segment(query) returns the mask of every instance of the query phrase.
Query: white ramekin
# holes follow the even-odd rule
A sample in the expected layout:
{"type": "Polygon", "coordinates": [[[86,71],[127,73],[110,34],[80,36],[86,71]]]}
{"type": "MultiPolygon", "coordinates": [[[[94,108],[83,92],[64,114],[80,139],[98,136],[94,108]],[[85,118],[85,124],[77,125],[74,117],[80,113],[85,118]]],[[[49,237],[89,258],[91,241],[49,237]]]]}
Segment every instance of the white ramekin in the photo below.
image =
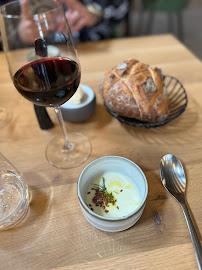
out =
{"type": "Polygon", "coordinates": [[[128,229],[132,226],[138,221],[142,214],[146,203],[146,199],[148,194],[148,184],[145,176],[142,170],[135,163],[130,160],[123,157],[117,156],[103,156],[91,162],[84,168],[79,177],[77,189],[78,196],[80,203],[81,209],[85,217],[92,225],[101,230],[111,232],[116,232],[128,229]],[[85,202],[85,198],[86,190],[91,181],[98,176],[104,173],[113,171],[114,172],[123,174],[129,178],[134,182],[138,189],[141,198],[141,202],[139,206],[135,210],[129,214],[125,216],[117,218],[109,218],[101,216],[89,209],[85,202]]]}
{"type": "Polygon", "coordinates": [[[73,104],[69,101],[72,101],[70,100],[66,102],[62,105],[60,106],[63,117],[63,118],[65,121],[76,122],[81,122],[85,121],[91,117],[95,111],[96,105],[96,97],[94,91],[89,86],[82,84],[79,86],[82,88],[84,95],[84,102],[83,100],[81,104],[73,104]]]}

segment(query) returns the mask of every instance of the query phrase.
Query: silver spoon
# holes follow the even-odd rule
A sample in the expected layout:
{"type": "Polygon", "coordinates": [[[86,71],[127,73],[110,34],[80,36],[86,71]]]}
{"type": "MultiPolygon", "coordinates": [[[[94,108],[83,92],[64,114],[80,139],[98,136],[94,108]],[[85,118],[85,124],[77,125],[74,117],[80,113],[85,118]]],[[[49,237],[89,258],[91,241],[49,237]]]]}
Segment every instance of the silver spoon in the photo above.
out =
{"type": "Polygon", "coordinates": [[[185,197],[186,183],[185,173],[184,172],[183,167],[179,159],[175,156],[171,154],[166,154],[168,155],[163,156],[161,160],[160,161],[160,174],[162,182],[166,190],[177,200],[181,207],[183,211],[187,224],[192,242],[194,249],[199,269],[202,270],[202,249],[199,238],[198,236],[192,220],[187,205],[185,197]]]}

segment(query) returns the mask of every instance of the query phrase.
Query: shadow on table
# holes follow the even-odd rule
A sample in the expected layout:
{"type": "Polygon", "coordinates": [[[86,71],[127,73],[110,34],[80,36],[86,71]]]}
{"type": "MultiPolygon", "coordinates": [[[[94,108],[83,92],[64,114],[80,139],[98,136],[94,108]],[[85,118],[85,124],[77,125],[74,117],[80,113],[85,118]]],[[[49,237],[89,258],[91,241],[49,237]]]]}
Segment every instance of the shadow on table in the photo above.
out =
{"type": "Polygon", "coordinates": [[[159,173],[155,171],[146,171],[145,173],[144,171],[148,184],[148,192],[147,203],[145,209],[145,218],[143,218],[143,221],[149,220],[153,219],[153,223],[156,227],[157,229],[160,228],[161,223],[161,212],[163,211],[164,205],[166,201],[168,198],[168,194],[164,188],[161,182],[159,173]]]}
{"type": "Polygon", "coordinates": [[[87,121],[90,124],[96,124],[96,129],[101,129],[105,126],[109,125],[112,120],[113,122],[113,117],[108,113],[104,105],[102,104],[97,104],[96,107],[96,109],[94,113],[88,120],[81,123],[79,124],[85,124],[87,121]]]}
{"type": "Polygon", "coordinates": [[[202,124],[199,120],[200,110],[200,105],[193,99],[189,101],[188,106],[185,111],[182,115],[163,126],[152,128],[139,127],[135,127],[124,124],[121,125],[130,133],[143,142],[148,143],[152,143],[150,144],[156,143],[160,145],[163,144],[172,144],[174,140],[179,142],[180,145],[186,142],[193,142],[194,138],[198,138],[198,134],[196,129],[196,125],[202,124]],[[186,137],[184,136],[186,132],[186,137]]]}

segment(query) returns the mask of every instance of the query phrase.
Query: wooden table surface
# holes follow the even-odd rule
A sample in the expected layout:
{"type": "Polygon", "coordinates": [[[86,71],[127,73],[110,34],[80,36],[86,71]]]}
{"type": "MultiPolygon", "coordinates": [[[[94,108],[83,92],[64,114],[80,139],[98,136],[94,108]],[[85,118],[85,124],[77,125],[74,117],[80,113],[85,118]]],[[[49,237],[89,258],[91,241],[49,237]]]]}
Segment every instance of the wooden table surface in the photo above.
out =
{"type": "Polygon", "coordinates": [[[50,115],[55,124],[53,129],[46,131],[40,129],[33,109],[33,105],[19,94],[13,85],[9,75],[4,53],[0,53],[0,88],[1,94],[0,105],[9,109],[12,114],[12,118],[9,124],[0,129],[0,150],[24,175],[29,185],[32,195],[30,215],[23,226],[10,230],[0,232],[0,269],[13,269],[17,270],[30,269],[154,269],[175,270],[198,269],[191,241],[183,214],[178,204],[166,191],[161,183],[159,172],[159,161],[164,154],[171,153],[179,157],[183,163],[188,181],[187,192],[187,199],[198,228],[198,232],[201,240],[202,226],[202,172],[202,64],[187,48],[171,35],[161,35],[99,42],[77,45],[82,69],[82,83],[88,85],[94,89],[97,100],[96,110],[94,114],[88,121],[81,123],[65,123],[68,131],[79,131],[88,136],[92,144],[92,153],[88,161],[76,168],[67,170],[58,169],[50,165],[45,158],[45,149],[48,142],[55,136],[61,133],[54,111],[49,109],[50,115]],[[185,87],[188,97],[188,106],[185,112],[177,119],[164,126],[150,129],[138,127],[132,127],[121,123],[107,112],[98,93],[99,80],[108,69],[124,60],[133,57],[145,63],[161,68],[163,73],[177,77],[185,87]],[[147,177],[149,187],[148,200],[142,217],[133,227],[125,231],[117,233],[109,233],[98,230],[88,223],[81,212],[77,196],[77,181],[80,173],[87,163],[103,155],[117,155],[125,157],[133,161],[139,165],[147,177]]]}

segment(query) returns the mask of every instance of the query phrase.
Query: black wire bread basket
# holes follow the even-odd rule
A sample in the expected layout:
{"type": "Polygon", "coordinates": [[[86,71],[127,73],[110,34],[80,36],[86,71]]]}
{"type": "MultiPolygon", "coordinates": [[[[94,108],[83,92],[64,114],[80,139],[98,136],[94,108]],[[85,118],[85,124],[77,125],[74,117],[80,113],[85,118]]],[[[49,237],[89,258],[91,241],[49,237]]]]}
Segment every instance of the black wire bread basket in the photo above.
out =
{"type": "Polygon", "coordinates": [[[121,122],[128,125],[134,126],[147,127],[147,128],[161,126],[166,124],[178,117],[184,112],[187,106],[188,101],[186,92],[183,86],[180,82],[179,80],[174,77],[169,75],[165,75],[165,85],[167,89],[167,93],[169,101],[169,114],[167,118],[164,121],[160,122],[150,122],[152,123],[146,122],[142,122],[136,119],[132,118],[123,117],[118,115],[112,111],[105,105],[106,108],[110,114],[116,118],[121,122]]]}

